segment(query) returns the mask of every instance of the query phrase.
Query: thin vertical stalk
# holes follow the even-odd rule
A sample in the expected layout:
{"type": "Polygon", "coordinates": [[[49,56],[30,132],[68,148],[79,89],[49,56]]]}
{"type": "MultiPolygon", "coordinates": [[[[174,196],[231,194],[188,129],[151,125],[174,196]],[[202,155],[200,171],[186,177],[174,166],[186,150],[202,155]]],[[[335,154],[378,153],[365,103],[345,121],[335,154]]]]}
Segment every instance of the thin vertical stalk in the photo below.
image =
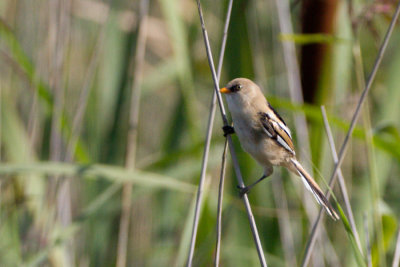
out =
{"type": "MultiPolygon", "coordinates": [[[[64,83],[64,65],[70,39],[71,13],[71,0],[57,0],[50,2],[49,15],[49,36],[51,51],[51,58],[50,85],[53,89],[54,103],[52,111],[52,116],[50,138],[50,161],[62,161],[63,147],[61,128],[61,123],[64,111],[65,95],[66,89],[64,83]]],[[[62,226],[66,226],[70,224],[72,219],[72,206],[70,194],[70,181],[67,181],[60,186],[59,184],[63,178],[56,175],[49,185],[49,203],[54,203],[55,213],[53,219],[58,221],[62,226]]],[[[60,261],[67,266],[75,262],[75,256],[73,242],[71,239],[66,244],[61,254],[60,261]]]]}
{"type": "Polygon", "coordinates": [[[396,245],[394,256],[392,264],[392,267],[399,267],[400,265],[400,226],[398,229],[396,245]]]}
{"type": "Polygon", "coordinates": [[[366,103],[363,108],[363,124],[365,132],[365,138],[367,150],[368,167],[372,202],[372,212],[373,226],[375,230],[378,252],[379,266],[387,266],[386,261],[385,251],[384,244],[384,237],[380,204],[380,195],[378,173],[377,175],[376,157],[373,142],[373,132],[371,124],[371,117],[368,103],[366,103]]]}
{"type": "MultiPolygon", "coordinates": [[[[393,31],[395,25],[400,13],[400,1],[397,6],[396,10],[393,16],[382,44],[380,48],[376,59],[370,75],[367,81],[366,86],[362,93],[357,105],[356,109],[353,115],[350,126],[340,150],[338,158],[338,162],[336,163],[329,182],[329,187],[332,188],[335,183],[338,171],[344,159],[344,158],[348,143],[352,134],[359,116],[362,106],[371,87],[387,47],[388,43],[393,31]]],[[[312,250],[314,246],[316,238],[316,231],[320,222],[322,217],[324,216],[320,208],[320,212],[315,222],[307,245],[303,262],[301,266],[307,266],[311,255],[312,250]]],[[[328,200],[331,194],[328,190],[327,195],[328,200]]]]}
{"type": "MultiPolygon", "coordinates": [[[[226,127],[228,125],[228,121],[226,115],[225,109],[222,101],[222,97],[219,91],[219,86],[217,77],[212,56],[207,30],[206,30],[201,7],[200,0],[196,0],[197,2],[198,9],[202,30],[208,61],[212,75],[213,80],[214,84],[214,89],[217,95],[218,102],[223,122],[226,127]]],[[[253,237],[256,247],[261,266],[267,266],[264,254],[256,225],[247,194],[244,194],[242,198],[245,206],[249,221],[253,237]]],[[[244,182],[240,170],[234,147],[231,136],[229,134],[227,137],[232,160],[238,183],[240,187],[244,187],[244,182]]]]}
{"type": "MultiPolygon", "coordinates": [[[[210,110],[207,127],[207,131],[203,154],[202,162],[201,167],[201,172],[197,194],[192,232],[191,236],[191,240],[188,257],[187,266],[191,266],[193,259],[196,240],[198,228],[198,224],[200,216],[200,212],[203,196],[203,192],[204,184],[206,173],[210,146],[212,134],[213,124],[215,116],[216,106],[216,94],[214,91],[211,102],[210,110]]],[[[219,83],[219,81],[222,68],[226,44],[227,36],[231,14],[232,8],[233,0],[230,0],[228,6],[226,17],[222,41],[219,56],[217,78],[219,83]]]]}
{"type": "MultiPolygon", "coordinates": [[[[339,185],[341,192],[342,193],[345,205],[348,215],[350,224],[353,234],[354,234],[357,245],[361,254],[363,254],[361,243],[358,232],[356,226],[353,213],[351,207],[350,200],[348,194],[347,189],[343,175],[341,169],[339,169],[338,172],[339,185]]],[[[324,125],[331,151],[333,159],[334,159],[334,163],[335,165],[338,161],[337,151],[336,150],[334,140],[330,126],[328,120],[325,108],[324,106],[321,106],[321,111],[323,119],[324,125]]]]}
{"type": "Polygon", "coordinates": [[[367,214],[365,214],[363,215],[364,221],[363,219],[364,225],[365,237],[366,247],[367,265],[368,267],[372,267],[372,262],[371,245],[369,231],[368,223],[368,219],[367,214]]]}
{"type": "Polygon", "coordinates": [[[78,141],[82,126],[84,115],[87,105],[93,78],[96,72],[96,68],[98,64],[99,58],[99,54],[101,51],[103,46],[107,22],[105,22],[101,29],[96,41],[90,61],[88,69],[84,80],[84,84],[80,94],[78,102],[72,124],[71,135],[70,139],[65,156],[65,161],[70,162],[74,157],[76,146],[78,141]]]}
{"type": "MultiPolygon", "coordinates": [[[[304,103],[303,98],[301,84],[300,73],[297,58],[295,46],[293,42],[283,42],[282,44],[284,52],[284,58],[287,71],[288,80],[290,97],[292,102],[300,104],[300,105],[304,103]]],[[[299,151],[305,155],[310,155],[310,150],[309,137],[307,125],[306,120],[304,114],[296,114],[294,118],[295,120],[295,126],[299,141],[303,149],[299,151]]],[[[288,34],[292,34],[293,30],[290,17],[290,8],[289,4],[287,0],[276,0],[280,30],[283,33],[288,34]]]]}
{"type": "Polygon", "coordinates": [[[288,209],[286,195],[283,186],[282,179],[273,179],[272,184],[273,190],[272,190],[275,201],[277,208],[277,213],[278,221],[280,232],[280,236],[285,258],[286,262],[288,266],[298,266],[296,259],[296,255],[294,245],[293,235],[290,223],[290,219],[288,209]]]}
{"type": "MultiPolygon", "coordinates": [[[[3,146],[2,135],[3,123],[2,116],[3,118],[2,105],[2,100],[3,102],[2,95],[2,81],[0,81],[0,162],[2,162],[2,151],[1,147],[3,146]]],[[[0,179],[0,192],[2,192],[3,179],[0,179]]],[[[0,196],[0,204],[2,201],[2,196],[0,196]]],[[[2,211],[2,209],[0,209],[1,213],[2,211]]],[[[1,195],[3,195],[2,193],[1,195]]]]}
{"type": "MultiPolygon", "coordinates": [[[[52,15],[57,15],[54,19],[58,22],[55,27],[56,31],[54,43],[55,47],[53,60],[55,68],[55,72],[53,76],[54,87],[55,93],[54,92],[53,118],[51,126],[51,144],[50,156],[51,160],[59,161],[63,161],[64,145],[62,139],[62,127],[61,123],[63,116],[65,101],[65,94],[68,89],[64,84],[64,79],[65,61],[68,57],[71,28],[71,16],[72,0],[58,0],[58,6],[53,6],[52,15]]],[[[71,223],[72,219],[71,181],[67,180],[62,177],[56,176],[55,183],[53,188],[56,206],[56,217],[62,226],[67,226],[71,223]]],[[[63,264],[68,266],[75,262],[75,252],[74,239],[67,241],[62,256],[63,264]]]]}
{"type": "MultiPolygon", "coordinates": [[[[106,23],[105,23],[96,41],[96,43],[92,53],[88,70],[84,80],[84,85],[81,91],[76,110],[73,120],[70,139],[69,140],[64,155],[60,155],[61,159],[67,162],[71,162],[74,157],[76,146],[81,131],[84,114],[86,108],[87,102],[89,96],[92,79],[94,77],[97,64],[99,58],[98,55],[103,43],[102,41],[105,34],[106,23]]],[[[60,178],[60,188],[58,194],[58,202],[59,210],[63,211],[63,217],[66,218],[64,224],[70,223],[72,219],[71,210],[72,212],[71,193],[71,186],[72,180],[65,176],[60,178]]],[[[37,94],[37,90],[35,90],[35,97],[37,94]]],[[[72,248],[72,242],[70,246],[72,248]]]]}
{"type": "MultiPolygon", "coordinates": [[[[293,103],[304,104],[301,82],[299,66],[296,53],[296,48],[293,42],[283,42],[282,45],[285,64],[287,71],[290,98],[293,103]]],[[[294,116],[294,122],[298,140],[302,148],[300,151],[300,158],[311,158],[308,128],[305,116],[301,113],[296,113],[294,116]]],[[[286,34],[293,34],[293,28],[291,20],[290,6],[288,0],[275,0],[276,4],[278,16],[280,31],[286,34]]],[[[312,199],[308,197],[306,190],[303,190],[303,201],[306,213],[310,221],[316,216],[316,210],[313,205],[312,199]]],[[[322,266],[325,262],[318,257],[315,257],[315,264],[322,266]]],[[[317,248],[321,251],[314,255],[322,255],[322,250],[321,248],[317,248]]],[[[306,164],[306,168],[310,168],[309,164],[306,164]]]]}
{"type": "Polygon", "coordinates": [[[66,44],[69,40],[69,10],[70,6],[69,0],[57,0],[50,2],[50,26],[49,33],[52,43],[51,45],[53,50],[51,54],[52,62],[52,70],[50,74],[50,85],[54,91],[54,103],[53,107],[50,140],[50,160],[60,160],[62,151],[61,130],[61,120],[64,103],[64,87],[62,83],[63,74],[62,76],[66,44]]]}
{"type": "Polygon", "coordinates": [[[30,113],[28,122],[27,131],[29,136],[29,140],[33,148],[37,147],[36,146],[35,142],[37,141],[37,129],[39,117],[38,112],[38,90],[34,90],[33,95],[32,103],[30,109],[30,113]]]}
{"type": "Polygon", "coordinates": [[[225,176],[226,164],[226,158],[228,143],[227,138],[225,141],[222,157],[219,188],[218,195],[217,220],[217,223],[216,246],[214,264],[215,267],[219,267],[220,257],[220,250],[222,231],[222,214],[223,196],[223,192],[225,176]]]}
{"type": "MultiPolygon", "coordinates": [[[[364,118],[363,116],[364,127],[366,134],[367,153],[369,174],[371,187],[372,205],[373,218],[377,236],[377,240],[379,255],[384,255],[383,235],[383,231],[379,205],[379,184],[377,179],[376,166],[376,160],[375,153],[373,147],[373,141],[370,111],[369,112],[368,102],[364,106],[364,118]]],[[[357,84],[360,90],[365,87],[365,79],[363,69],[363,65],[361,52],[361,48],[357,39],[352,46],[355,68],[356,78],[357,84]]],[[[385,257],[379,257],[381,266],[386,266],[386,261],[385,257]]]]}
{"type": "MultiPolygon", "coordinates": [[[[3,129],[2,124],[3,126],[2,119],[3,114],[2,111],[2,83],[0,80],[0,163],[2,159],[2,148],[1,150],[2,144],[2,131],[3,129]]],[[[0,193],[1,191],[1,184],[3,183],[0,183],[0,193]]]]}
{"type": "MultiPolygon", "coordinates": [[[[135,160],[137,145],[138,124],[139,116],[140,97],[141,93],[140,87],[142,82],[143,72],[143,67],[145,55],[147,35],[147,17],[149,5],[149,0],[141,0],[140,5],[140,16],[138,32],[137,45],[135,53],[133,79],[131,93],[131,98],[129,120],[129,125],[127,141],[127,150],[126,154],[125,165],[128,170],[134,170],[135,166],[135,160]]],[[[122,192],[122,211],[119,230],[118,241],[116,267],[126,267],[127,252],[129,231],[131,205],[132,185],[131,181],[124,184],[122,192]]]]}
{"type": "Polygon", "coordinates": [[[264,48],[262,46],[261,42],[259,26],[257,22],[259,19],[257,16],[257,12],[259,8],[255,0],[247,9],[246,18],[246,22],[247,30],[249,34],[249,43],[251,51],[254,73],[254,82],[265,85],[267,84],[266,75],[267,72],[265,67],[264,60],[264,56],[258,56],[264,52],[264,48]]]}
{"type": "MultiPolygon", "coordinates": [[[[56,59],[58,56],[57,49],[57,45],[53,43],[52,48],[57,51],[52,51],[51,56],[53,60],[52,65],[52,70],[50,74],[50,85],[53,89],[54,100],[54,104],[52,112],[52,117],[50,137],[50,161],[59,160],[61,138],[59,129],[62,106],[62,97],[63,93],[59,85],[59,75],[53,72],[58,72],[59,68],[56,59]]],[[[57,13],[58,5],[59,1],[52,1],[51,4],[50,9],[53,12],[50,12],[50,24],[49,35],[54,35],[56,36],[49,39],[53,39],[58,40],[58,29],[57,13]]]]}

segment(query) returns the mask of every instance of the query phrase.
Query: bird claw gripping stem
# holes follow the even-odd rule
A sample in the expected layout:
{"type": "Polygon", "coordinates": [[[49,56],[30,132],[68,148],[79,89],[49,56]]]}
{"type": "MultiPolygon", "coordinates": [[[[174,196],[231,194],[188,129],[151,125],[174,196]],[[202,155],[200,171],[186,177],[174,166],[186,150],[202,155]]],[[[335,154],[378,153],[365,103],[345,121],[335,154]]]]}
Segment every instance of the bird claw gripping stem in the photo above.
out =
{"type": "Polygon", "coordinates": [[[228,134],[229,135],[234,134],[235,132],[234,128],[231,126],[226,125],[222,127],[224,134],[223,134],[225,138],[228,134]]]}

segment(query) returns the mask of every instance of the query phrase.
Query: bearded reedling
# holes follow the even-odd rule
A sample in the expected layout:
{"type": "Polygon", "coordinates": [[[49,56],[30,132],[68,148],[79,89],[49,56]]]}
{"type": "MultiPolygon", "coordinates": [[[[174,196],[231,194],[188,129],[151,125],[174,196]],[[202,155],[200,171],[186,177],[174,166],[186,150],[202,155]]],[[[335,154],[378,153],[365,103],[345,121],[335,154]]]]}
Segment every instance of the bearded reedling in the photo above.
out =
{"type": "Polygon", "coordinates": [[[229,126],[224,127],[225,134],[229,134],[236,133],[243,149],[253,157],[264,169],[263,176],[251,185],[241,189],[241,194],[246,193],[256,184],[272,174],[273,170],[273,166],[281,166],[285,167],[290,171],[301,177],[303,182],[306,187],[314,196],[318,202],[334,220],[338,220],[339,217],[334,209],[310,174],[309,175],[298,161],[297,161],[290,130],[282,118],[272,107],[262,93],[260,89],[255,83],[248,79],[244,78],[238,78],[229,82],[220,92],[225,94],[227,103],[232,117],[234,128],[229,126]]]}

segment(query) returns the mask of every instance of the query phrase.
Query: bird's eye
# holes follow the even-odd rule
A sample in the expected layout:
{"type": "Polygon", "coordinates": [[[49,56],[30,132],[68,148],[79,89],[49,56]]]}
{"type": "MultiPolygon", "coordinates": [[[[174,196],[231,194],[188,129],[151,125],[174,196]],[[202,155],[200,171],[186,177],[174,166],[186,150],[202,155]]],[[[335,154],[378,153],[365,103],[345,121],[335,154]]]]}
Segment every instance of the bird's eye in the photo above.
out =
{"type": "Polygon", "coordinates": [[[242,85],[241,84],[237,84],[233,86],[232,89],[233,92],[240,91],[238,90],[242,89],[242,85]]]}

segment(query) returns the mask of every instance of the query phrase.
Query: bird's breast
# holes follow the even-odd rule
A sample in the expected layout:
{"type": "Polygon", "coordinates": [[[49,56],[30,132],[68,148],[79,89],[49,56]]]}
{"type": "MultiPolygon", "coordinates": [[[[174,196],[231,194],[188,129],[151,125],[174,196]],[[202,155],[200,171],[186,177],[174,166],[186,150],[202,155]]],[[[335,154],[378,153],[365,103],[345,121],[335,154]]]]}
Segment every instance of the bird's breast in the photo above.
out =
{"type": "Polygon", "coordinates": [[[234,124],[235,131],[238,137],[241,144],[242,148],[254,158],[259,164],[263,166],[272,165],[280,165],[287,160],[288,154],[285,149],[278,145],[275,140],[271,139],[263,132],[261,128],[262,126],[257,123],[259,121],[252,119],[249,115],[247,118],[245,114],[240,114],[240,116],[235,116],[233,113],[232,116],[234,124]]]}
{"type": "Polygon", "coordinates": [[[252,120],[251,117],[246,117],[245,114],[240,114],[240,117],[233,116],[233,120],[235,131],[238,137],[242,147],[246,152],[254,156],[260,152],[259,149],[260,143],[264,138],[262,134],[261,130],[259,126],[254,123],[256,122],[252,120]]]}

